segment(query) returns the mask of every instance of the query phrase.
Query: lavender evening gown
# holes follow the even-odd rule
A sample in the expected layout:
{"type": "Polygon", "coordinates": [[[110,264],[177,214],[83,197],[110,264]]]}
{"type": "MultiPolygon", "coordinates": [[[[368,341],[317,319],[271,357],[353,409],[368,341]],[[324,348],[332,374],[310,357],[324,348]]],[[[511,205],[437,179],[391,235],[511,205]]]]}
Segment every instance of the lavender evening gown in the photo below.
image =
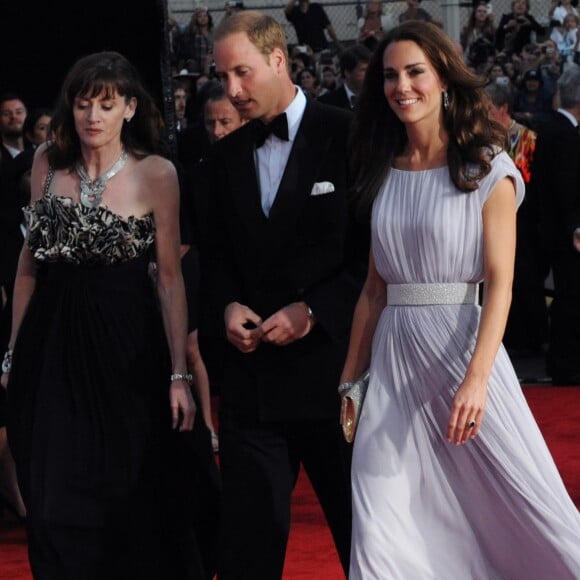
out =
{"type": "MultiPolygon", "coordinates": [[[[507,354],[501,346],[490,378],[487,408],[478,438],[461,447],[446,441],[446,431],[453,395],[463,378],[474,347],[480,312],[477,305],[388,306],[382,313],[374,336],[371,369],[371,380],[356,437],[352,469],[354,517],[350,580],[488,580],[580,579],[580,516],[569,496],[527,404],[507,354]]],[[[372,220],[372,244],[377,271],[390,284],[417,283],[480,282],[483,274],[482,207],[495,184],[504,176],[512,176],[517,186],[518,204],[523,200],[523,181],[506,153],[495,157],[492,169],[474,193],[460,193],[451,182],[447,168],[410,172],[393,169],[375,201],[372,220]]]]}

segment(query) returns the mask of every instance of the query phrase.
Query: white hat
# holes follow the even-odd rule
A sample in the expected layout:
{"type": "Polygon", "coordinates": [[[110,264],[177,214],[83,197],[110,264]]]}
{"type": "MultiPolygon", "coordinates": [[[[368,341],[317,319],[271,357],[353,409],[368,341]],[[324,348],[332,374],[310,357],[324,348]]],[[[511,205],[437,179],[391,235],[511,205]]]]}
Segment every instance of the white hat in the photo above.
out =
{"type": "Polygon", "coordinates": [[[183,68],[176,74],[172,77],[176,79],[181,78],[194,78],[200,75],[193,73],[191,73],[188,69],[184,68],[183,68]]]}

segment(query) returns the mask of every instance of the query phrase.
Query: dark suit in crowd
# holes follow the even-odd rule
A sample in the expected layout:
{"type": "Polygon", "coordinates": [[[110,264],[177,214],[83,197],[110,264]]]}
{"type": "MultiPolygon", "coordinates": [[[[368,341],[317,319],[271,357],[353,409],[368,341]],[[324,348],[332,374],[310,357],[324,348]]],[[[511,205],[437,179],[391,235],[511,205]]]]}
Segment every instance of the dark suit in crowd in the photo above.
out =
{"type": "Polygon", "coordinates": [[[319,98],[320,102],[349,110],[354,110],[356,103],[356,99],[362,88],[367,67],[371,59],[372,53],[366,46],[358,43],[342,51],[340,55],[340,69],[344,82],[341,86],[331,92],[323,94],[319,98]],[[349,92],[345,87],[348,86],[349,92]]]}
{"type": "Polygon", "coordinates": [[[548,372],[555,384],[580,384],[580,253],[573,247],[573,233],[580,225],[580,137],[577,127],[562,113],[554,111],[550,120],[539,128],[532,174],[532,187],[539,200],[543,243],[547,251],[552,270],[554,286],[554,298],[550,308],[550,342],[548,356],[548,372]]]}
{"type": "Polygon", "coordinates": [[[345,109],[350,110],[354,109],[354,102],[350,99],[343,84],[336,89],[320,96],[318,100],[322,103],[345,109]]]}

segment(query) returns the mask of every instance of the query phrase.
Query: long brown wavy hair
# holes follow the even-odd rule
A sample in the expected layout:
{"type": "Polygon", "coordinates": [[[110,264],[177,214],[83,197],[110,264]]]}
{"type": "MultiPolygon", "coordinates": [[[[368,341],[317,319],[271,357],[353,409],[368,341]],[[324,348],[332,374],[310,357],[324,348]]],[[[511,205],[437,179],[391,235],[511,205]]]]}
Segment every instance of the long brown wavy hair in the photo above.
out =
{"type": "Polygon", "coordinates": [[[360,216],[367,217],[378,191],[392,166],[394,158],[402,153],[408,140],[405,126],[389,106],[384,93],[383,57],[386,47],[393,42],[412,41],[419,46],[447,88],[449,107],[443,111],[444,126],[449,138],[447,158],[451,180],[462,193],[477,190],[479,180],[489,173],[491,160],[498,149],[506,149],[507,135],[505,128],[492,118],[489,111],[489,99],[484,90],[485,80],[471,72],[464,64],[457,48],[448,35],[438,27],[430,23],[419,21],[407,21],[387,33],[374,52],[366,74],[362,90],[358,100],[350,140],[351,162],[354,181],[352,196],[360,216]]]}
{"type": "Polygon", "coordinates": [[[74,124],[73,105],[76,97],[94,98],[102,93],[112,95],[115,91],[128,102],[134,97],[138,103],[132,121],[124,123],[121,134],[121,140],[126,150],[138,158],[142,158],[153,153],[168,157],[170,153],[163,118],[153,98],[144,87],[136,69],[122,54],[112,51],[103,51],[81,57],[70,69],[63,83],[50,126],[54,136],[47,149],[48,162],[55,169],[73,168],[81,156],[80,141],[74,124]]]}

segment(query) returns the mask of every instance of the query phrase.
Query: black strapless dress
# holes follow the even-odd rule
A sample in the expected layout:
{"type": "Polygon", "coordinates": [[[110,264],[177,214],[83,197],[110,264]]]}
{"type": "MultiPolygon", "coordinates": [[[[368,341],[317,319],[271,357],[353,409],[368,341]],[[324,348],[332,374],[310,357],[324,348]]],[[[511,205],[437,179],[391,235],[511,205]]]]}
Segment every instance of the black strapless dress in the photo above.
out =
{"type": "Polygon", "coordinates": [[[78,576],[84,578],[173,578],[168,561],[176,562],[175,546],[184,547],[190,535],[190,518],[175,501],[176,484],[167,480],[180,472],[172,462],[176,454],[171,448],[179,435],[171,431],[168,392],[171,363],[153,282],[147,272],[156,232],[152,216],[124,219],[105,208],[87,209],[67,197],[47,194],[25,210],[29,234],[28,244],[38,264],[37,282],[16,341],[8,391],[8,438],[17,466],[20,485],[27,506],[31,563],[38,578],[78,576]]]}

